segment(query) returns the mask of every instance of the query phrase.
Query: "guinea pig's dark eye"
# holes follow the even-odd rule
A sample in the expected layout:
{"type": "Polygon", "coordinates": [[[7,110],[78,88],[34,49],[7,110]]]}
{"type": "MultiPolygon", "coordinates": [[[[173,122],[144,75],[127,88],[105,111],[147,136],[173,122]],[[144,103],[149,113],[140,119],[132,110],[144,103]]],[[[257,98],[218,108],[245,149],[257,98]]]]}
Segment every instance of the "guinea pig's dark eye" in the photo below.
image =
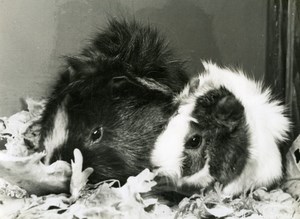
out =
{"type": "Polygon", "coordinates": [[[94,129],[91,135],[92,142],[93,141],[100,141],[102,137],[103,133],[103,129],[102,127],[98,127],[94,129]]]}
{"type": "Polygon", "coordinates": [[[196,149],[200,147],[202,143],[202,137],[199,135],[194,135],[190,138],[189,138],[185,145],[185,148],[188,149],[196,149]]]}

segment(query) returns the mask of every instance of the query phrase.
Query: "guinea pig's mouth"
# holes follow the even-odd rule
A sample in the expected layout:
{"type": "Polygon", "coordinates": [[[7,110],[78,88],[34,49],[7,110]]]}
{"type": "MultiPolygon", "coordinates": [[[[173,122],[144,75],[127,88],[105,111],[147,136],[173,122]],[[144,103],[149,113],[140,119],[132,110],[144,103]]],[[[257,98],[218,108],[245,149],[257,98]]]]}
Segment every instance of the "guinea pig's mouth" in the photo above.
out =
{"type": "Polygon", "coordinates": [[[160,191],[176,191],[177,189],[177,183],[176,185],[177,180],[168,176],[159,174],[157,174],[154,179],[154,180],[157,184],[155,186],[155,190],[160,191]]]}
{"type": "Polygon", "coordinates": [[[157,166],[156,166],[152,168],[152,172],[158,177],[164,178],[168,178],[173,181],[177,181],[182,175],[181,170],[179,169],[168,168],[157,166]]]}
{"type": "Polygon", "coordinates": [[[167,191],[175,191],[177,187],[177,183],[179,180],[181,176],[181,174],[179,171],[171,170],[156,166],[152,168],[152,172],[155,174],[155,178],[154,179],[157,183],[157,185],[155,187],[160,190],[167,191]]]}
{"type": "Polygon", "coordinates": [[[199,189],[208,187],[210,185],[215,181],[214,177],[210,173],[209,158],[207,158],[203,166],[196,171],[190,172],[190,174],[184,175],[184,169],[180,168],[176,169],[177,168],[156,167],[152,168],[153,173],[157,176],[153,179],[157,182],[156,188],[161,191],[174,191],[183,194],[189,193],[189,191],[199,191],[199,189]]]}
{"type": "Polygon", "coordinates": [[[188,184],[181,184],[182,180],[177,175],[175,179],[173,174],[172,178],[171,176],[170,178],[170,174],[166,175],[159,174],[155,176],[154,180],[155,180],[157,184],[154,186],[153,191],[161,193],[162,192],[174,192],[184,196],[188,197],[198,192],[199,193],[202,188],[198,188],[200,187],[198,185],[188,184]]]}

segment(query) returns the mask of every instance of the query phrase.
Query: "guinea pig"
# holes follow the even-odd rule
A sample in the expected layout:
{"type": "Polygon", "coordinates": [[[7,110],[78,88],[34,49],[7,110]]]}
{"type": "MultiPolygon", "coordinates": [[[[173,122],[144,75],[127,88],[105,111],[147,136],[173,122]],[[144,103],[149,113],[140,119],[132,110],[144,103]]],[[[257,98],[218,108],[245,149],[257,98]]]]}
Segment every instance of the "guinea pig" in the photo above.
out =
{"type": "Polygon", "coordinates": [[[93,183],[108,179],[117,179],[123,184],[130,175],[135,175],[150,166],[150,153],[159,134],[173,112],[172,101],[174,94],[179,92],[189,80],[185,71],[183,62],[176,58],[164,39],[160,35],[157,30],[149,25],[143,25],[135,21],[111,19],[106,28],[101,31],[79,55],[67,58],[66,68],[61,72],[61,76],[54,86],[52,92],[47,100],[40,124],[41,130],[39,143],[41,148],[45,148],[47,154],[44,161],[47,165],[59,159],[70,162],[73,157],[73,150],[76,148],[80,149],[83,155],[83,167],[92,167],[94,171],[89,180],[93,183]]]}
{"type": "Polygon", "coordinates": [[[290,123],[285,113],[285,107],[271,95],[270,89],[264,89],[261,83],[248,78],[243,72],[221,67],[211,63],[203,63],[205,68],[204,73],[193,79],[174,100],[177,110],[170,118],[168,123],[156,141],[151,156],[151,162],[159,176],[163,176],[180,191],[180,188],[210,188],[216,181],[222,184],[224,194],[231,195],[236,195],[257,187],[268,187],[282,178],[283,167],[279,144],[287,139],[290,123]]]}

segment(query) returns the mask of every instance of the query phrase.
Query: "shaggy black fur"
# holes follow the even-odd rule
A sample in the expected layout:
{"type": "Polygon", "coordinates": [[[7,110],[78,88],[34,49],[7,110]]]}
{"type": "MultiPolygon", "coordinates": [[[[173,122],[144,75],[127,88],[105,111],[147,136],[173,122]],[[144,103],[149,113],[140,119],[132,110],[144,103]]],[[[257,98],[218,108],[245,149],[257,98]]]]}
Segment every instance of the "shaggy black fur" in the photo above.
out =
{"type": "Polygon", "coordinates": [[[146,167],[150,167],[149,162],[149,155],[154,142],[173,111],[172,102],[173,95],[181,90],[188,80],[182,62],[175,58],[165,41],[154,28],[142,25],[134,21],[114,20],[109,21],[108,27],[98,34],[88,47],[78,56],[67,58],[67,67],[56,84],[46,106],[41,122],[41,133],[40,146],[44,145],[45,140],[51,134],[54,124],[54,118],[58,108],[64,108],[68,117],[68,139],[64,145],[55,145],[56,149],[51,161],[62,159],[68,161],[73,158],[72,152],[74,148],[79,148],[84,155],[84,167],[94,167],[94,172],[90,180],[94,182],[112,178],[119,179],[123,184],[128,176],[137,174],[146,167]],[[100,127],[103,131],[103,137],[93,142],[92,134],[100,127]]]}
{"type": "Polygon", "coordinates": [[[197,119],[198,123],[192,124],[192,130],[191,135],[199,134],[202,138],[202,144],[200,147],[193,149],[185,149],[185,158],[183,172],[185,176],[194,174],[202,169],[207,158],[209,158],[210,174],[218,181],[224,185],[227,184],[241,174],[246,163],[249,152],[248,153],[249,137],[248,130],[244,113],[244,109],[241,103],[225,88],[221,87],[220,89],[213,90],[202,96],[197,99],[196,106],[192,116],[197,119]]]}

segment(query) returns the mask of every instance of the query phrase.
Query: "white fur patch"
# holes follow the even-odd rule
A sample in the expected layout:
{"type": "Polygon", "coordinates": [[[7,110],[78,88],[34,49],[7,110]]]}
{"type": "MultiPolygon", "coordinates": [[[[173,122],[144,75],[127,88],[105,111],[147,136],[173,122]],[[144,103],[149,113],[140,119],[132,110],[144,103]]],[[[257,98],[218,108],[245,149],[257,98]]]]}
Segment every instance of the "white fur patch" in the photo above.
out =
{"type": "Polygon", "coordinates": [[[190,129],[191,114],[194,108],[194,104],[181,105],[178,111],[178,114],[171,118],[166,129],[158,138],[154,146],[154,149],[151,156],[151,161],[153,165],[159,167],[158,172],[164,175],[167,175],[175,177],[181,177],[182,159],[183,159],[184,143],[185,137],[188,133],[190,129]]]}
{"type": "Polygon", "coordinates": [[[48,136],[45,138],[44,143],[45,148],[47,154],[45,158],[45,163],[49,165],[50,159],[55,149],[61,146],[65,143],[66,143],[68,136],[68,132],[67,128],[68,124],[68,117],[63,106],[59,108],[58,109],[54,119],[54,125],[48,136]]]}
{"type": "Polygon", "coordinates": [[[155,90],[160,91],[163,93],[171,93],[170,88],[169,88],[166,86],[150,78],[145,79],[145,78],[136,77],[136,80],[142,84],[143,85],[147,87],[151,90],[155,90]]]}

